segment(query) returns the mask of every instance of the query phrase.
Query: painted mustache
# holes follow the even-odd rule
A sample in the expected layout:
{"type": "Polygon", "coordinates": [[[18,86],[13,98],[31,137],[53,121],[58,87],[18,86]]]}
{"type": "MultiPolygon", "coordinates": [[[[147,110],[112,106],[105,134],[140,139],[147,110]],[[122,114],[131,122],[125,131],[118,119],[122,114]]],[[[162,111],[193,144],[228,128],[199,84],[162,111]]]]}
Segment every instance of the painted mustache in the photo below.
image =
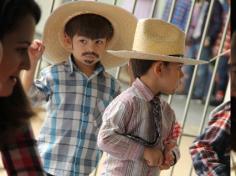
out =
{"type": "Polygon", "coordinates": [[[97,58],[99,58],[99,55],[97,53],[93,52],[86,52],[81,55],[83,56],[93,56],[97,58]]]}

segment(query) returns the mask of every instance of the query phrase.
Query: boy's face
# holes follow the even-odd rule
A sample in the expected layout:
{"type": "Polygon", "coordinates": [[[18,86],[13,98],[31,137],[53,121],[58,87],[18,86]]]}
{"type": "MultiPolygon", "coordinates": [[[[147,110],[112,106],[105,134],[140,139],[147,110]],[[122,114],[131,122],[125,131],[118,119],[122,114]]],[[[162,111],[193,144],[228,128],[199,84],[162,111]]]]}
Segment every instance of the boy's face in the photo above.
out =
{"type": "Polygon", "coordinates": [[[105,38],[101,38],[92,40],[92,39],[82,36],[75,35],[68,43],[70,45],[71,51],[73,55],[76,60],[76,64],[78,62],[89,67],[93,67],[100,59],[102,54],[105,52],[107,45],[107,39],[105,38]]]}
{"type": "Polygon", "coordinates": [[[174,94],[180,83],[181,79],[182,78],[184,74],[183,75],[182,68],[183,64],[179,63],[170,63],[166,65],[162,64],[162,68],[159,74],[158,82],[156,82],[157,86],[161,93],[170,94],[174,94]]]}

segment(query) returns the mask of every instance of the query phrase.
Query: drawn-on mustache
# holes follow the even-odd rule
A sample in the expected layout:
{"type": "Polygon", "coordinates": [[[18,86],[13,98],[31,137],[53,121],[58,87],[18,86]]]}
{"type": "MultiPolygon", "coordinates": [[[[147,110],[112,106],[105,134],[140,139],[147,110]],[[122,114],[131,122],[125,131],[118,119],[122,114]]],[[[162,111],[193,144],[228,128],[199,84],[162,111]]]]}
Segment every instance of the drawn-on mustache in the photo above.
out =
{"type": "Polygon", "coordinates": [[[97,53],[93,52],[86,52],[81,55],[83,56],[91,56],[92,55],[96,57],[97,58],[99,58],[99,55],[97,53]]]}

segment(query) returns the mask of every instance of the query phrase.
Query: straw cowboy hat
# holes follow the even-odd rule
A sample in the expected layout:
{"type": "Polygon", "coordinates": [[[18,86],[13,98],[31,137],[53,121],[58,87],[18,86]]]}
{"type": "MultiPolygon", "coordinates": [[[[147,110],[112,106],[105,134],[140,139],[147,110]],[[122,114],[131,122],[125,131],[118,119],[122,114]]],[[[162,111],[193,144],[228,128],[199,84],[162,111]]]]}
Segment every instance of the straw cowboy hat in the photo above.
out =
{"type": "MultiPolygon", "coordinates": [[[[113,27],[114,31],[113,38],[109,41],[108,45],[108,49],[117,50],[128,49],[132,48],[133,39],[137,22],[137,20],[134,15],[123,9],[117,6],[107,4],[98,2],[75,1],[73,2],[65,3],[56,9],[50,16],[46,22],[43,34],[43,42],[45,46],[45,54],[47,59],[52,62],[55,63],[61,62],[67,60],[70,54],[70,53],[66,48],[63,41],[64,37],[64,27],[67,22],[74,17],[82,14],[91,13],[99,15],[104,17],[109,20],[113,27]]],[[[119,57],[116,57],[106,52],[101,58],[102,63],[106,69],[121,65],[127,62],[127,59],[123,59],[119,57]]]]}
{"type": "Polygon", "coordinates": [[[133,46],[132,50],[118,50],[120,51],[109,50],[108,52],[118,57],[126,58],[130,58],[150,60],[157,60],[182,63],[186,65],[194,65],[207,63],[208,62],[192,59],[181,57],[184,56],[185,46],[185,33],[178,28],[174,25],[161,20],[155,19],[143,19],[138,22],[134,38],[133,46]]]}

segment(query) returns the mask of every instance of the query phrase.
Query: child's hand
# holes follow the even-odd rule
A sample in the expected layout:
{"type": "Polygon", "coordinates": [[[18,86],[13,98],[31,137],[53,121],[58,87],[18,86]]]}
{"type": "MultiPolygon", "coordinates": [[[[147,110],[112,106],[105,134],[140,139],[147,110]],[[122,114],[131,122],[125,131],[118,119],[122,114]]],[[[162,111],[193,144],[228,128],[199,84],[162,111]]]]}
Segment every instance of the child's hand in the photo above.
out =
{"type": "Polygon", "coordinates": [[[172,142],[171,140],[171,142],[166,144],[164,152],[164,161],[160,167],[159,166],[160,170],[166,170],[168,169],[174,164],[175,158],[174,154],[172,153],[172,149],[176,146],[176,142],[172,142]]]}
{"type": "Polygon", "coordinates": [[[163,161],[163,154],[161,150],[157,148],[145,148],[144,150],[144,154],[143,156],[146,161],[148,166],[153,167],[158,167],[162,165],[163,161]]]}
{"type": "Polygon", "coordinates": [[[37,63],[38,61],[41,57],[45,49],[45,47],[42,43],[42,41],[36,39],[36,40],[33,41],[30,46],[28,50],[30,60],[31,64],[32,65],[38,64],[37,63]]]}
{"type": "Polygon", "coordinates": [[[170,168],[172,166],[173,166],[175,158],[174,157],[173,153],[171,151],[169,152],[164,152],[164,159],[165,157],[164,161],[160,167],[159,165],[160,170],[166,170],[170,168]]]}

